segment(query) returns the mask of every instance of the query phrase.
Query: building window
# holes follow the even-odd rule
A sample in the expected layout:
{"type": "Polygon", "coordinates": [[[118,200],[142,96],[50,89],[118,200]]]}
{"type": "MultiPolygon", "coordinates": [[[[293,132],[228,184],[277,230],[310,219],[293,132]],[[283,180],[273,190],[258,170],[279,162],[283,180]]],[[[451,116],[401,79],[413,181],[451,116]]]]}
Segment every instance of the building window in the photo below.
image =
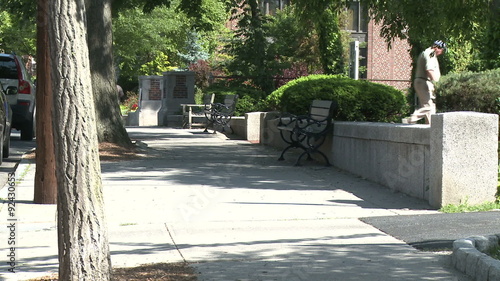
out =
{"type": "Polygon", "coordinates": [[[290,0],[264,0],[260,1],[260,8],[263,13],[267,15],[275,15],[278,9],[279,10],[283,10],[285,6],[289,5],[290,0]]]}
{"type": "Polygon", "coordinates": [[[361,4],[359,0],[352,0],[347,10],[347,15],[346,30],[357,33],[366,33],[368,30],[368,13],[366,8],[361,4]]]}

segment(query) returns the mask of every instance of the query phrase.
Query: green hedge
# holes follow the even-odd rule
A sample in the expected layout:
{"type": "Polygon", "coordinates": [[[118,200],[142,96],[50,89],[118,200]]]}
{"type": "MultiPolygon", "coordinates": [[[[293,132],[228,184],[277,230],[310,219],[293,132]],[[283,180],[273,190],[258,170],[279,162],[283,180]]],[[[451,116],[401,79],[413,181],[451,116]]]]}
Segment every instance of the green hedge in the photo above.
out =
{"type": "Polygon", "coordinates": [[[472,111],[498,114],[500,110],[500,69],[495,69],[482,72],[465,72],[450,74],[442,77],[436,87],[436,102],[438,111],[442,112],[457,111],[472,111]]]}
{"type": "Polygon", "coordinates": [[[408,107],[405,100],[405,95],[400,91],[392,87],[367,81],[355,80],[343,76],[331,75],[311,75],[291,81],[275,91],[267,98],[270,107],[275,110],[288,112],[296,114],[304,114],[308,112],[310,103],[315,99],[328,100],[335,100],[338,104],[338,108],[334,116],[334,120],[350,121],[393,122],[399,122],[408,112],[408,107]]]}

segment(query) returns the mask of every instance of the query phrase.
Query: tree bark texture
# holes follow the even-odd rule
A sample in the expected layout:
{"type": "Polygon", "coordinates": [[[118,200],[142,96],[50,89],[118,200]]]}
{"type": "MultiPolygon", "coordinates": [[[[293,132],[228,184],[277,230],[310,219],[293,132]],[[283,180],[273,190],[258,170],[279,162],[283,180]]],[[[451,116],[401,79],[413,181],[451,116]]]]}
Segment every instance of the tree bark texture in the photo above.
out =
{"type": "Polygon", "coordinates": [[[36,169],[34,187],[34,202],[38,204],[55,204],[57,201],[57,183],[55,173],[55,163],[54,148],[52,131],[52,94],[50,74],[50,64],[48,44],[48,0],[37,0],[37,86],[36,103],[37,111],[36,140],[37,144],[36,157],[36,169]]]}
{"type": "Polygon", "coordinates": [[[98,145],[88,52],[86,32],[86,17],[84,0],[49,0],[50,26],[49,33],[54,102],[53,124],[57,182],[58,186],[58,235],[59,257],[59,280],[110,280],[111,270],[109,247],[104,211],[98,145]]]}
{"type": "Polygon", "coordinates": [[[97,130],[99,142],[111,142],[126,147],[131,145],[131,141],[125,129],[121,116],[118,99],[113,58],[112,25],[111,4],[112,0],[87,0],[87,23],[91,76],[97,120],[97,130]]]}

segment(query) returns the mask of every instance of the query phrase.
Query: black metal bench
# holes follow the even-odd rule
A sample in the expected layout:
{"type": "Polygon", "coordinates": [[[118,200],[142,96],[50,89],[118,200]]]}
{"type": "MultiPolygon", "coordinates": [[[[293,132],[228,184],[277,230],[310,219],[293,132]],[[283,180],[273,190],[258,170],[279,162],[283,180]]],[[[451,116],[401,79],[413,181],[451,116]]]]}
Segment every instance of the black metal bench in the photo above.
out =
{"type": "Polygon", "coordinates": [[[208,128],[211,127],[215,131],[212,133],[216,133],[216,126],[222,127],[222,132],[225,132],[226,127],[230,128],[233,134],[233,130],[230,126],[231,119],[234,114],[237,101],[239,95],[226,95],[224,99],[224,103],[213,103],[205,106],[205,116],[207,120],[207,124],[205,128],[204,132],[208,132],[208,128]]]}
{"type": "Polygon", "coordinates": [[[282,152],[278,160],[284,160],[284,154],[291,148],[299,148],[304,151],[298,158],[295,164],[296,166],[300,166],[300,161],[306,154],[309,161],[313,158],[311,156],[314,152],[320,154],[326,162],[326,166],[331,166],[327,156],[322,152],[318,150],[325,140],[328,133],[332,131],[333,114],[337,105],[334,101],[314,100],[310,107],[309,115],[297,116],[288,114],[281,117],[277,127],[280,131],[280,134],[282,138],[288,145],[282,152]]]}

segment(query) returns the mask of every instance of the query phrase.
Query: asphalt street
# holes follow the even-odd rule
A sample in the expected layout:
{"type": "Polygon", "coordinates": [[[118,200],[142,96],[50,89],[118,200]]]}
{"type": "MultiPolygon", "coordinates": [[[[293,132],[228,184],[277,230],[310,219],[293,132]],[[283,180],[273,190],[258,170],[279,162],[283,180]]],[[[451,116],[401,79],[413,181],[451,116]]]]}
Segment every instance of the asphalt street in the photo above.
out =
{"type": "Polygon", "coordinates": [[[382,216],[361,218],[360,220],[371,225],[388,234],[403,241],[420,250],[452,250],[453,242],[458,239],[479,235],[484,236],[495,235],[500,233],[500,212],[498,211],[462,213],[443,213],[420,215],[396,216],[382,216]]]}
{"type": "Polygon", "coordinates": [[[12,130],[11,136],[10,151],[10,155],[8,158],[4,158],[1,166],[0,164],[0,186],[4,186],[7,181],[9,173],[15,171],[17,166],[21,160],[23,154],[35,148],[36,144],[36,140],[30,141],[24,141],[20,140],[20,132],[16,131],[17,130],[12,130]]]}

